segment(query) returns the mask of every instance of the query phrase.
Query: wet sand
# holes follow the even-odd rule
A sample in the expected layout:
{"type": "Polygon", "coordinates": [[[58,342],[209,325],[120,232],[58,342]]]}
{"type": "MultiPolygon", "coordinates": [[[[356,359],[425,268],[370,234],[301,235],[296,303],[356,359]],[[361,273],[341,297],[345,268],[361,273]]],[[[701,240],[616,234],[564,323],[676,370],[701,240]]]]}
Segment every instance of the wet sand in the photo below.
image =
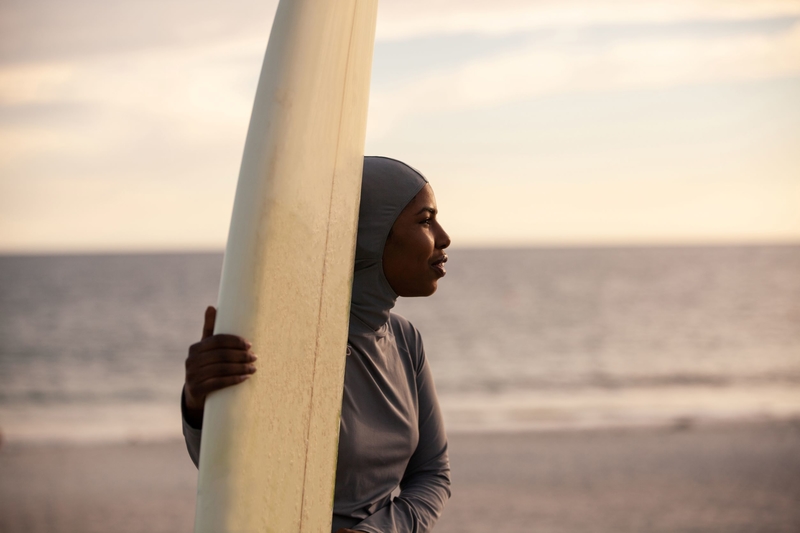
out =
{"type": "MultiPolygon", "coordinates": [[[[541,433],[450,435],[454,493],[436,529],[438,533],[502,532],[575,533],[792,532],[800,531],[800,422],[773,422],[670,428],[624,429],[541,433]]],[[[154,444],[26,447],[9,445],[0,450],[0,532],[51,533],[180,533],[192,530],[196,473],[180,441],[154,444]]]]}

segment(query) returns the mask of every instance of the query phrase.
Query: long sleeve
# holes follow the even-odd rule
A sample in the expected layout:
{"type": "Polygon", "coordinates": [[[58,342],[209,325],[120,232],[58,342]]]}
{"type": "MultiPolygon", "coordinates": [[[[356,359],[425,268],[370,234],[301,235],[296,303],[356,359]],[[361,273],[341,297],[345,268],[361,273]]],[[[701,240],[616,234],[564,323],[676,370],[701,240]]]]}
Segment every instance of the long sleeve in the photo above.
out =
{"type": "Polygon", "coordinates": [[[421,533],[431,531],[451,493],[450,488],[450,471],[445,430],[436,394],[432,375],[420,343],[420,359],[416,380],[419,403],[419,443],[409,462],[401,482],[399,495],[361,522],[351,527],[369,533],[421,533]]]}
{"type": "Polygon", "coordinates": [[[181,397],[181,407],[183,434],[189,455],[196,466],[199,466],[200,446],[201,442],[202,428],[196,428],[188,423],[185,413],[185,399],[183,391],[181,397]]]}
{"type": "MultiPolygon", "coordinates": [[[[419,332],[404,319],[392,314],[392,321],[380,333],[363,336],[350,332],[342,405],[332,531],[342,527],[373,533],[421,533],[431,531],[450,495],[450,474],[447,439],[431,372],[426,359],[419,332]],[[391,494],[399,487],[400,493],[394,499],[391,494]]],[[[193,427],[186,418],[185,401],[182,397],[183,431],[188,452],[195,464],[199,463],[202,427],[193,427]]]]}

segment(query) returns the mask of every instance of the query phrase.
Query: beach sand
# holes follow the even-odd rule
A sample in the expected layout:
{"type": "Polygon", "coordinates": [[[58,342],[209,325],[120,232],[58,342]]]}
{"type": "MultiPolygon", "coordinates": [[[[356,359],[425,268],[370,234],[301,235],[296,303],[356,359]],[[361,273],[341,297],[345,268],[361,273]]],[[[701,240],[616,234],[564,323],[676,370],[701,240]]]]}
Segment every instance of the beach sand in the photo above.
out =
{"type": "MultiPolygon", "coordinates": [[[[436,529],[436,533],[463,533],[491,531],[552,533],[745,532],[800,532],[800,421],[687,426],[672,428],[615,429],[527,433],[450,435],[453,495],[436,529]]],[[[70,446],[31,446],[9,445],[0,450],[0,532],[39,533],[178,533],[192,530],[196,472],[181,442],[70,446]]]]}

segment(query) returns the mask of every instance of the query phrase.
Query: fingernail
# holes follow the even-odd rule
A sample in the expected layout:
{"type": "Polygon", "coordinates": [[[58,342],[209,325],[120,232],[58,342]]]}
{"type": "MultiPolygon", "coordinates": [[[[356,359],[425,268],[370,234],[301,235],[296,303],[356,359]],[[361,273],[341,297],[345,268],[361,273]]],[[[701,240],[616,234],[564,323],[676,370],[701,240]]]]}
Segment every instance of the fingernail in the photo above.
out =
{"type": "Polygon", "coordinates": [[[258,359],[257,355],[253,354],[250,354],[249,360],[252,361],[254,361],[258,359]]]}

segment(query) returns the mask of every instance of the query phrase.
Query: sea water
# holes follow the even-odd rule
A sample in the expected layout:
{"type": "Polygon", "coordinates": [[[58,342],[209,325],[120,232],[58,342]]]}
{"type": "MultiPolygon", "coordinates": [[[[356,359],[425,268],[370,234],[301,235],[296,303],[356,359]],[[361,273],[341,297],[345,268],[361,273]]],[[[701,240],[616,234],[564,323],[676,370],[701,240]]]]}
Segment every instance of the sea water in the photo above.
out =
{"type": "MultiPolygon", "coordinates": [[[[433,298],[400,299],[395,311],[409,318],[422,333],[427,357],[432,369],[449,431],[503,431],[664,424],[684,427],[697,421],[800,417],[800,246],[740,246],[736,247],[673,247],[526,249],[464,249],[449,251],[448,273],[433,298]]],[[[180,437],[179,399],[188,346],[200,338],[205,306],[215,302],[222,260],[222,253],[190,254],[23,256],[0,256],[0,431],[8,442],[85,442],[165,439],[180,437]]]]}

